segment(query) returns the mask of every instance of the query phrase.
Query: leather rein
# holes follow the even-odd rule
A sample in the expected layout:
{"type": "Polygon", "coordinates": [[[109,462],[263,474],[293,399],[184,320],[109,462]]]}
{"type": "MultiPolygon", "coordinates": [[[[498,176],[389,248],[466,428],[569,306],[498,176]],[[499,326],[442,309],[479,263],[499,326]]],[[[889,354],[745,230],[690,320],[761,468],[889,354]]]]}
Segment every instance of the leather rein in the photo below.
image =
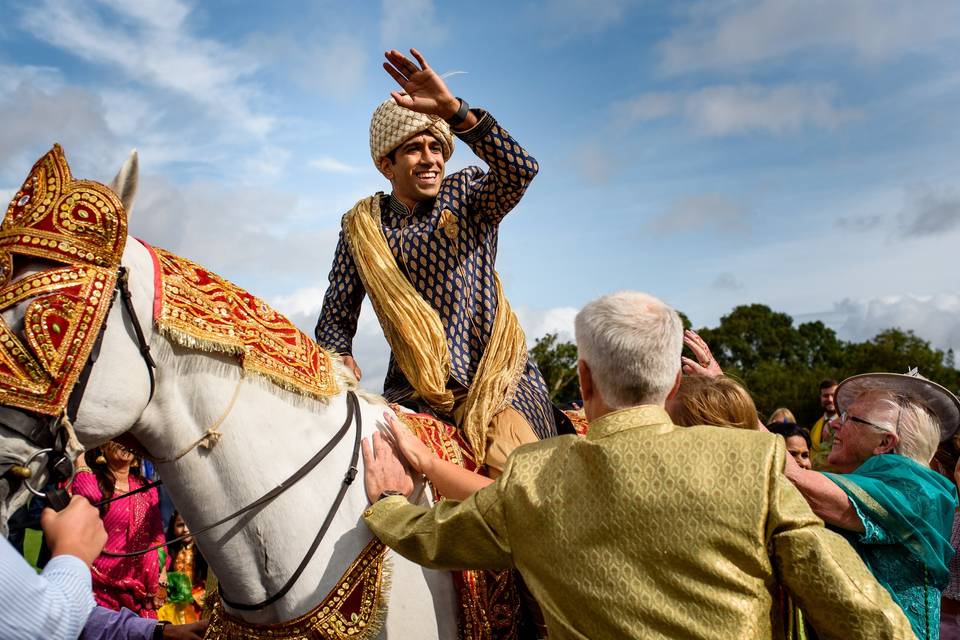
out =
{"type": "MultiPolygon", "coordinates": [[[[330,440],[308,461],[287,478],[255,501],[203,528],[146,549],[127,553],[117,553],[104,550],[101,555],[122,558],[139,556],[211,530],[273,501],[308,474],[334,450],[349,430],[352,423],[356,423],[354,445],[349,466],[336,497],[330,507],[318,532],[299,565],[284,585],[273,595],[255,604],[238,603],[228,599],[221,584],[220,595],[224,603],[237,610],[258,610],[271,605],[286,595],[305,570],[326,534],[351,484],[357,476],[362,432],[362,417],[357,396],[353,390],[347,390],[347,414],[343,424],[330,440]]],[[[74,422],[94,365],[98,358],[107,324],[106,318],[100,328],[95,344],[70,396],[64,414],[53,418],[38,417],[33,432],[25,435],[34,443],[46,447],[33,455],[24,466],[41,454],[46,454],[51,480],[70,480],[73,475],[73,462],[65,453],[63,420],[74,422]]],[[[156,387],[155,371],[157,367],[132,302],[126,267],[121,266],[111,301],[111,309],[119,291],[123,307],[130,317],[137,340],[139,351],[147,367],[150,381],[150,391],[147,404],[152,400],[156,387]]],[[[70,499],[64,487],[43,494],[25,482],[26,488],[35,495],[46,498],[58,512],[66,507],[70,499]]],[[[145,485],[133,491],[98,502],[97,507],[121,500],[161,485],[162,480],[145,485]]]]}

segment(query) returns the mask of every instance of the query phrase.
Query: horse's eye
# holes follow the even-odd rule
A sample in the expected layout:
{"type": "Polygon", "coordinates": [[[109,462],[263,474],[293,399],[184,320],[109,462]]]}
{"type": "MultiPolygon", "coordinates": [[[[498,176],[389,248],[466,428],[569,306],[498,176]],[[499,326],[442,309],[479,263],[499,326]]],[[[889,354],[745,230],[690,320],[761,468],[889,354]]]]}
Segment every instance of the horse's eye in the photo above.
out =
{"type": "Polygon", "coordinates": [[[30,195],[23,195],[19,200],[17,204],[18,207],[22,207],[26,205],[29,201],[30,199],[30,195]]]}

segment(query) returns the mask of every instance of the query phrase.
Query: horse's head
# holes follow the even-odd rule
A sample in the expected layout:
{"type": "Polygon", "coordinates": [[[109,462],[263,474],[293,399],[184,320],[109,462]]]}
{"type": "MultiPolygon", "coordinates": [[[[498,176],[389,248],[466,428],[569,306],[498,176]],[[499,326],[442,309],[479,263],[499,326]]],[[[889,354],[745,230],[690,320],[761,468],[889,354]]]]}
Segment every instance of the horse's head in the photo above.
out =
{"type": "MultiPolygon", "coordinates": [[[[28,499],[24,481],[39,489],[48,478],[46,463],[52,454],[35,456],[40,450],[51,448],[71,459],[83,449],[72,433],[71,423],[86,421],[83,415],[78,418],[78,389],[92,373],[84,370],[91,358],[110,346],[100,332],[109,316],[118,316],[112,301],[121,263],[125,256],[127,216],[137,189],[137,154],[133,151],[110,186],[83,180],[74,180],[61,149],[57,146],[37,162],[11,203],[0,228],[0,529],[5,529],[8,515],[28,499]]],[[[86,445],[109,439],[130,425],[95,415],[98,426],[87,438],[86,445]]],[[[143,399],[134,392],[133,403],[143,399]]]]}

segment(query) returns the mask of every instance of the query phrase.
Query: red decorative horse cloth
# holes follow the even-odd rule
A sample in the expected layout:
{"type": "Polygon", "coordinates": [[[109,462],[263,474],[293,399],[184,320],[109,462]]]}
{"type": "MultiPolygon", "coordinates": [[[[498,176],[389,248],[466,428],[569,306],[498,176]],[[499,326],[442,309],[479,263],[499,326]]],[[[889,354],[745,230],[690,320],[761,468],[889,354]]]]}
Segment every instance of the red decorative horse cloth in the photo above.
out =
{"type": "Polygon", "coordinates": [[[156,275],[154,318],[160,332],[175,343],[190,349],[226,353],[237,356],[244,370],[264,376],[282,388],[308,396],[321,399],[337,394],[338,387],[331,355],[279,313],[260,299],[191,261],[143,243],[153,256],[156,275]]]}
{"type": "MultiPolygon", "coordinates": [[[[518,583],[518,576],[511,571],[468,570],[452,572],[459,605],[459,639],[464,640],[512,640],[518,638],[520,632],[522,591],[518,583]]],[[[391,405],[401,420],[409,428],[442,459],[477,473],[478,467],[469,446],[458,429],[428,414],[408,413],[397,405],[391,405]]],[[[442,498],[436,488],[432,487],[436,501],[442,498]]]]}
{"type": "Polygon", "coordinates": [[[223,609],[219,594],[209,594],[207,600],[212,603],[210,610],[210,624],[204,637],[208,640],[256,640],[268,638],[274,640],[367,640],[379,634],[387,613],[387,595],[390,589],[389,568],[386,562],[386,547],[374,538],[364,549],[321,603],[311,611],[291,621],[268,625],[248,623],[232,616],[223,609]]]}
{"type": "Polygon", "coordinates": [[[95,344],[110,307],[126,238],[126,214],[118,197],[109,187],[92,181],[74,180],[61,147],[57,145],[39,160],[11,202],[0,227],[0,312],[27,301],[22,338],[0,319],[0,404],[53,416],[61,414],[95,344]],[[47,267],[11,283],[15,258],[26,259],[29,267],[47,267]]]}

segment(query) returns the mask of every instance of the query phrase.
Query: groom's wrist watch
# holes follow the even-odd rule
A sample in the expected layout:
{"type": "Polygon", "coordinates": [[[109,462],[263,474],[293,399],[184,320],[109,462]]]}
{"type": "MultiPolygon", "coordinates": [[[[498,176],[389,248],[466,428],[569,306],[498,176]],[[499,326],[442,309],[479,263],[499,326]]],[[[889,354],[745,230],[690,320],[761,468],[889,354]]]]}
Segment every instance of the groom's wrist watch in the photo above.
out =
{"type": "Polygon", "coordinates": [[[376,501],[379,501],[385,498],[393,496],[404,496],[403,492],[395,490],[385,490],[380,493],[376,501]]]}
{"type": "Polygon", "coordinates": [[[458,97],[459,105],[458,110],[453,115],[446,119],[446,122],[452,127],[456,127],[462,124],[465,120],[469,111],[469,104],[463,99],[458,97]]]}

